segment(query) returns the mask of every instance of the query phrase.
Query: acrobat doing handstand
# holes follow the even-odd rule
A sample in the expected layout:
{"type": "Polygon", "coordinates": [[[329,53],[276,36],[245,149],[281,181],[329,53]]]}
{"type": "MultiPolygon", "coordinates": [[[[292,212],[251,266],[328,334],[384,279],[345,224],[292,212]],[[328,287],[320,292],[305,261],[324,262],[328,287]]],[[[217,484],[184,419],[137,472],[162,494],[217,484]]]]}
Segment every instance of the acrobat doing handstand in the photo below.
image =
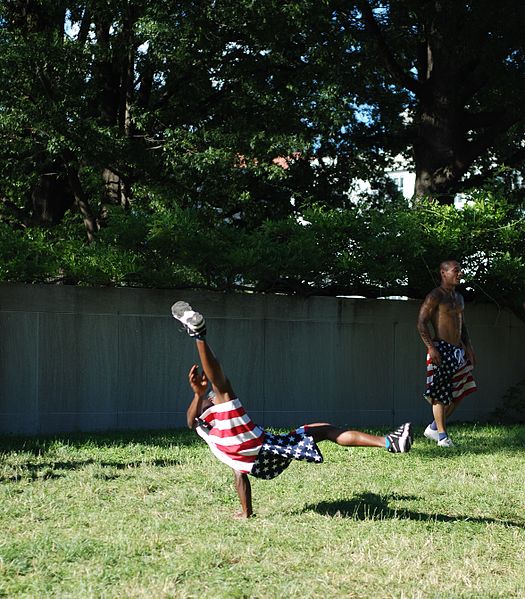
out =
{"type": "Polygon", "coordinates": [[[234,470],[235,485],[242,509],[235,517],[248,518],[253,515],[251,487],[248,475],[263,479],[272,479],[284,471],[294,459],[320,463],[324,459],[316,443],[322,441],[330,441],[342,446],[359,446],[384,448],[393,453],[404,453],[410,450],[413,440],[411,424],[406,422],[387,436],[377,436],[354,430],[346,430],[324,422],[303,425],[287,434],[274,434],[261,428],[251,420],[234,391],[230,382],[206,340],[206,325],[204,317],[185,302],[179,301],[172,306],[172,314],[195,340],[202,367],[202,373],[196,364],[189,370],[189,383],[195,395],[187,410],[187,423],[208,445],[215,456],[234,470]],[[209,384],[213,389],[208,393],[209,384]]]}

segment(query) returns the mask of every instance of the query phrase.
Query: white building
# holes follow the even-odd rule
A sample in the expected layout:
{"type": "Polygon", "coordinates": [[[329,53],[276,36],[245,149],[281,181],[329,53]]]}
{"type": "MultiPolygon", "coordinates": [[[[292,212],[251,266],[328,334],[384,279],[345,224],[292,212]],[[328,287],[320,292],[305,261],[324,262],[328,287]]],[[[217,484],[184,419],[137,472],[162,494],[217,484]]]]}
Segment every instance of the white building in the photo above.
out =
{"type": "Polygon", "coordinates": [[[411,198],[414,194],[415,183],[416,177],[415,173],[408,170],[406,162],[401,156],[395,158],[393,167],[387,170],[386,173],[394,182],[398,190],[402,193],[405,198],[411,198]]]}

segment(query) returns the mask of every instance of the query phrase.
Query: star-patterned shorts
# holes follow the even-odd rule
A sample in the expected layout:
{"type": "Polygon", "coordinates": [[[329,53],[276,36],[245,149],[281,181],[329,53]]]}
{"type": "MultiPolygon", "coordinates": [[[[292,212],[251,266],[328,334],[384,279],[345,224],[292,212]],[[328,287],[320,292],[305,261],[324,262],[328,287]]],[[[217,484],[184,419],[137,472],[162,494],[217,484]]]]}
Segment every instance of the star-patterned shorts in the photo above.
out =
{"type": "Polygon", "coordinates": [[[454,400],[452,392],[453,388],[453,377],[459,369],[466,365],[465,352],[463,348],[456,346],[444,341],[440,340],[433,342],[441,356],[441,366],[436,366],[430,365],[430,376],[427,376],[427,385],[424,396],[426,400],[432,403],[432,401],[448,405],[454,400]]]}
{"type": "Polygon", "coordinates": [[[286,434],[273,434],[265,431],[263,444],[251,471],[251,475],[258,478],[267,479],[271,479],[276,477],[288,467],[292,460],[300,460],[319,463],[323,462],[323,457],[318,447],[313,439],[307,432],[304,426],[286,434]]]}

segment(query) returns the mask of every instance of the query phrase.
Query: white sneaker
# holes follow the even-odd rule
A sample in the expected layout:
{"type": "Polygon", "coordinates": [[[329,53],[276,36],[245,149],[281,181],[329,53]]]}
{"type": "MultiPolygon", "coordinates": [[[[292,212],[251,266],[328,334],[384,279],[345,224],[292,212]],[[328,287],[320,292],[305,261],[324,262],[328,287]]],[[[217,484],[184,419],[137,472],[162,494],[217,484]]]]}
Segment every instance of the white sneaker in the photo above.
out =
{"type": "Polygon", "coordinates": [[[393,453],[404,453],[410,451],[413,442],[412,423],[405,423],[386,436],[390,443],[388,450],[393,453]]]}
{"type": "Polygon", "coordinates": [[[171,309],[173,317],[182,323],[188,333],[192,337],[203,337],[206,333],[206,325],[204,317],[198,312],[194,311],[188,303],[183,301],[179,301],[172,305],[171,309]]]}
{"type": "Polygon", "coordinates": [[[443,439],[438,441],[437,445],[441,447],[453,447],[454,445],[451,439],[448,436],[443,439]]]}
{"type": "Polygon", "coordinates": [[[439,435],[438,431],[431,428],[431,425],[428,425],[425,430],[424,432],[424,436],[429,439],[433,441],[438,442],[439,440],[439,435]]]}

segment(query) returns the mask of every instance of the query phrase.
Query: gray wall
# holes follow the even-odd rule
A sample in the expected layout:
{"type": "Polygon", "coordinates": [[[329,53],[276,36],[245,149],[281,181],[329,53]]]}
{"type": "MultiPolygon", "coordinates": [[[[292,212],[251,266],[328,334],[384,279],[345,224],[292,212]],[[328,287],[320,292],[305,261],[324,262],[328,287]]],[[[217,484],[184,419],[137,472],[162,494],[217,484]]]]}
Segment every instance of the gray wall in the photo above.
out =
{"type": "MultiPolygon", "coordinates": [[[[0,433],[23,434],[120,429],[147,429],[185,426],[185,410],[191,394],[187,385],[187,371],[197,357],[193,342],[170,316],[170,305],[178,299],[186,299],[207,316],[208,339],[254,420],[265,426],[294,426],[308,421],[326,420],[358,427],[391,425],[408,419],[419,425],[428,422],[431,410],[421,398],[425,373],[425,350],[414,326],[420,302],[312,297],[308,299],[267,295],[245,295],[167,290],[122,289],[0,284],[0,433]]],[[[498,405],[505,390],[525,377],[522,346],[525,335],[525,325],[509,313],[488,305],[467,305],[466,315],[479,363],[476,373],[480,391],[466,398],[456,417],[462,420],[485,420],[498,405]]]]}

